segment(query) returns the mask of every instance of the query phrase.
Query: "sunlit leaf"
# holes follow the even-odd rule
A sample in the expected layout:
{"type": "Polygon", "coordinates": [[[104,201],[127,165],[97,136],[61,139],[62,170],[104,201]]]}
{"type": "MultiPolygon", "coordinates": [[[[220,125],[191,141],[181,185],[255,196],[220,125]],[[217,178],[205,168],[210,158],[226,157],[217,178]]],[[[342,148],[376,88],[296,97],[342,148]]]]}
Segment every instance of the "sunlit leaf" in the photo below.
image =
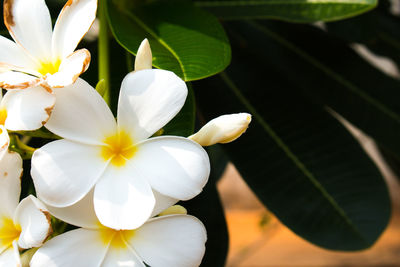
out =
{"type": "Polygon", "coordinates": [[[160,1],[133,7],[135,8],[122,7],[116,2],[108,0],[108,15],[112,32],[119,43],[132,54],[136,54],[139,45],[145,37],[149,40],[153,55],[153,66],[172,71],[186,81],[201,79],[215,74],[226,68],[230,61],[230,46],[223,28],[214,16],[196,7],[189,1],[160,1]]]}
{"type": "Polygon", "coordinates": [[[196,5],[204,8],[214,14],[218,17],[224,19],[239,19],[260,18],[277,19],[294,22],[304,22],[329,21],[338,20],[358,15],[371,9],[377,5],[377,0],[254,0],[250,1],[234,0],[196,0],[196,5]]]}

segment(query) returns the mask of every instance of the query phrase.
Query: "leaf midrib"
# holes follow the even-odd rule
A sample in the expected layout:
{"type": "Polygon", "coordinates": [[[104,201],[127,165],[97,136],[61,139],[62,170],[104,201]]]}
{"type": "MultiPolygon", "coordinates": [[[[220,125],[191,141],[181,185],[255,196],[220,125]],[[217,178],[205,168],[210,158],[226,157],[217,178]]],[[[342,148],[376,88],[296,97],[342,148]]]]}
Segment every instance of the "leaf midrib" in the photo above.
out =
{"type": "Polygon", "coordinates": [[[319,69],[334,80],[335,80],[349,90],[356,94],[374,107],[394,120],[398,123],[400,123],[400,116],[395,112],[390,109],[381,102],[375,99],[338,73],[326,66],[318,60],[299,48],[296,47],[291,43],[282,37],[256,22],[255,21],[247,20],[246,22],[260,31],[265,34],[272,38],[279,43],[293,52],[312,65],[319,69]]]}
{"type": "Polygon", "coordinates": [[[346,215],[345,211],[341,208],[334,198],[330,195],[315,177],[314,175],[305,165],[291,150],[278,135],[272,128],[263,118],[258,112],[256,108],[247,100],[233,81],[229,77],[225,72],[221,72],[220,75],[222,79],[235,95],[239,100],[248,110],[256,120],[270,136],[275,142],[284,152],[297,168],[301,170],[301,171],[316,188],[328,201],[332,206],[334,210],[338,213],[356,234],[363,241],[369,246],[369,243],[356,227],[350,218],[346,215]]]}

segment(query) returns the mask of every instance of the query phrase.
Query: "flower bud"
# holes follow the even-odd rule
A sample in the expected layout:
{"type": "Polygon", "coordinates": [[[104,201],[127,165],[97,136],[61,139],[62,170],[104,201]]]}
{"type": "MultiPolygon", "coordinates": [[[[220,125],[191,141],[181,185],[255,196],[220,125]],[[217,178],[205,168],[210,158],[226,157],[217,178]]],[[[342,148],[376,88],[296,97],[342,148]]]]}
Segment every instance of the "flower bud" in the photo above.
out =
{"type": "Polygon", "coordinates": [[[144,39],[140,45],[137,52],[135,62],[135,71],[137,71],[147,69],[152,69],[152,54],[151,50],[150,45],[147,39],[144,39]]]}
{"type": "Polygon", "coordinates": [[[228,143],[234,141],[244,133],[248,127],[248,126],[251,121],[251,115],[247,113],[237,113],[239,114],[223,115],[212,120],[202,127],[198,132],[188,138],[204,146],[208,146],[213,145],[217,143],[228,143]]]}
{"type": "Polygon", "coordinates": [[[159,216],[172,215],[181,214],[186,215],[187,213],[187,211],[183,206],[179,205],[173,205],[165,210],[159,214],[159,216]]]}

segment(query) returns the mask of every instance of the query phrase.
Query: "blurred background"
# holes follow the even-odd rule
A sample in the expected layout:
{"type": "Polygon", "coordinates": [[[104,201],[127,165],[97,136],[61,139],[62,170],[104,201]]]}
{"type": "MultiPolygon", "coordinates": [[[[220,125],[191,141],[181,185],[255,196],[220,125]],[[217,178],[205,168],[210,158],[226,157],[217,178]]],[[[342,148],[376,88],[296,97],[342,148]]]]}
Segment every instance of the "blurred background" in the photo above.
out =
{"type": "Polygon", "coordinates": [[[229,233],[229,251],[226,267],[235,267],[312,267],[347,267],[351,266],[358,267],[364,266],[371,267],[400,267],[400,185],[398,179],[382,158],[373,141],[362,133],[354,131],[357,137],[379,167],[388,184],[392,200],[393,213],[387,228],[373,247],[361,252],[335,252],[323,249],[309,243],[293,233],[266,209],[244,182],[233,165],[229,164],[222,178],[218,183],[218,190],[224,207],[229,233]]]}

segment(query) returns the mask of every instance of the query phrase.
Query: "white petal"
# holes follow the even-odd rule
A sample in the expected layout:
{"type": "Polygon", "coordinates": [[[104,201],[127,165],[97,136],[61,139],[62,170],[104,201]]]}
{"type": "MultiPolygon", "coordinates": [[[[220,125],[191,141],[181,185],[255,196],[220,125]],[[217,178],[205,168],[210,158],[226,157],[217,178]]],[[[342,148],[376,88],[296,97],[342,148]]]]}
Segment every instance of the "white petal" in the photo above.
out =
{"type": "Polygon", "coordinates": [[[0,36],[0,62],[20,67],[30,68],[34,68],[36,67],[36,63],[31,59],[21,47],[12,41],[2,36],[0,36]]]}
{"type": "Polygon", "coordinates": [[[144,263],[141,260],[137,255],[135,251],[130,248],[128,244],[126,248],[115,248],[111,246],[110,247],[101,265],[101,267],[145,267],[144,263]]]}
{"type": "Polygon", "coordinates": [[[175,204],[179,201],[179,200],[161,194],[155,190],[153,188],[153,193],[156,201],[155,202],[155,206],[153,210],[152,215],[149,217],[153,217],[159,214],[163,211],[175,204]]]}
{"type": "Polygon", "coordinates": [[[110,136],[116,132],[116,123],[112,113],[103,99],[94,88],[82,79],[78,79],[75,83],[67,87],[54,90],[57,100],[51,116],[45,126],[54,133],[64,138],[88,144],[101,144],[105,136],[110,136]]]}
{"type": "Polygon", "coordinates": [[[49,76],[46,81],[49,86],[53,88],[59,88],[67,86],[73,84],[82,73],[86,71],[89,66],[91,58],[89,51],[85,49],[81,49],[76,51],[63,60],[59,68],[58,72],[54,74],[49,76]]]}
{"type": "Polygon", "coordinates": [[[169,136],[163,136],[149,139],[138,145],[138,149],[137,153],[132,159],[133,164],[138,168],[140,176],[149,182],[153,188],[162,194],[176,199],[185,200],[192,198],[201,192],[208,179],[210,168],[209,158],[205,150],[198,144],[186,138],[169,136]]]}
{"type": "Polygon", "coordinates": [[[10,141],[10,139],[6,128],[2,125],[0,125],[0,161],[4,155],[8,150],[9,145],[10,141]]]}
{"type": "Polygon", "coordinates": [[[19,72],[9,71],[1,73],[0,74],[0,87],[6,89],[26,89],[26,88],[35,86],[41,83],[42,82],[42,78],[38,78],[30,75],[19,72]]]}
{"type": "Polygon", "coordinates": [[[105,170],[107,163],[100,157],[100,150],[97,146],[86,145],[65,140],[58,140],[47,144],[34,152],[32,159],[32,166],[31,173],[38,197],[47,204],[57,207],[64,207],[72,205],[84,197],[90,190],[105,170]]]}
{"type": "Polygon", "coordinates": [[[150,45],[147,39],[144,39],[140,45],[137,52],[135,60],[135,71],[137,71],[147,69],[152,69],[152,54],[151,50],[150,45]]]}
{"type": "Polygon", "coordinates": [[[155,204],[155,200],[150,186],[147,181],[143,180],[137,173],[136,169],[129,166],[119,167],[114,167],[110,165],[96,185],[94,193],[94,205],[97,216],[103,225],[115,229],[135,229],[147,221],[151,214],[155,204]]]}
{"type": "Polygon", "coordinates": [[[54,56],[59,56],[64,58],[73,52],[80,41],[89,29],[93,22],[96,16],[97,4],[97,0],[71,0],[66,3],[57,20],[54,30],[52,43],[54,56]]]}
{"type": "Polygon", "coordinates": [[[188,138],[204,146],[208,146],[213,145],[217,143],[228,143],[233,141],[240,137],[247,129],[251,121],[251,115],[247,113],[236,113],[238,114],[223,115],[216,118],[210,121],[199,130],[198,132],[188,138]]]}
{"type": "Polygon", "coordinates": [[[39,60],[51,59],[51,45],[52,31],[50,14],[44,0],[4,0],[4,13],[5,23],[15,41],[22,45],[30,54],[39,60]]]}
{"type": "Polygon", "coordinates": [[[157,131],[167,123],[177,114],[184,104],[188,91],[185,83],[180,78],[170,71],[153,69],[149,70],[143,70],[128,74],[124,79],[121,86],[121,90],[119,98],[118,115],[118,126],[127,132],[131,133],[134,140],[139,141],[146,139],[157,131]]]}
{"type": "Polygon", "coordinates": [[[22,159],[18,153],[14,152],[6,152],[2,159],[0,161],[0,217],[5,216],[11,218],[14,216],[14,213],[19,202],[21,187],[22,163],[22,159]]]}
{"type": "Polygon", "coordinates": [[[73,225],[89,229],[96,229],[99,227],[100,223],[97,218],[94,210],[93,201],[93,194],[94,190],[92,189],[86,196],[79,201],[73,205],[62,208],[52,207],[54,206],[46,205],[51,214],[61,220],[73,225]]]}
{"type": "Polygon", "coordinates": [[[52,231],[50,220],[50,214],[42,203],[33,196],[29,194],[29,196],[22,200],[18,206],[14,218],[14,222],[20,225],[22,231],[19,238],[18,243],[19,247],[26,249],[34,247],[38,247],[42,245],[52,231]]]}
{"type": "Polygon", "coordinates": [[[7,111],[7,118],[5,122],[5,126],[7,129],[17,131],[22,130],[26,131],[39,129],[44,125],[49,118],[56,100],[55,96],[50,89],[47,89],[41,86],[29,88],[22,90],[13,90],[6,93],[3,100],[4,105],[7,111]]]}
{"type": "Polygon", "coordinates": [[[0,255],[0,267],[19,267],[21,266],[21,262],[18,247],[15,241],[12,247],[9,248],[2,253],[0,255]]]}
{"type": "Polygon", "coordinates": [[[100,266],[107,251],[108,244],[103,244],[99,231],[80,228],[57,236],[45,243],[34,255],[30,263],[30,267],[72,267],[70,266],[79,267],[92,267],[100,266]]]}
{"type": "Polygon", "coordinates": [[[199,266],[203,257],[205,250],[205,244],[207,237],[204,225],[196,217],[185,215],[171,215],[154,218],[135,231],[135,235],[128,241],[145,263],[153,267],[190,267],[199,266]]]}

